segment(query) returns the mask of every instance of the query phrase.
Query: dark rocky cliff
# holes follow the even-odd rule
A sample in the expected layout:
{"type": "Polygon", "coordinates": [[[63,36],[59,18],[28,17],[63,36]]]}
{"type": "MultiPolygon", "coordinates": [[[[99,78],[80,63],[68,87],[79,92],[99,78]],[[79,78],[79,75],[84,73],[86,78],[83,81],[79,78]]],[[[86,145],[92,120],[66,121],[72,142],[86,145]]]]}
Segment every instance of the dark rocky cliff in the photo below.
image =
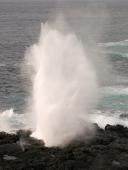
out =
{"type": "Polygon", "coordinates": [[[74,142],[68,146],[62,149],[58,148],[48,148],[44,146],[42,141],[37,140],[30,137],[30,131],[19,131],[15,134],[7,134],[3,132],[0,133],[0,170],[128,170],[128,129],[120,125],[113,126],[107,125],[104,130],[100,129],[96,124],[96,134],[94,138],[89,140],[88,142],[74,142]]]}

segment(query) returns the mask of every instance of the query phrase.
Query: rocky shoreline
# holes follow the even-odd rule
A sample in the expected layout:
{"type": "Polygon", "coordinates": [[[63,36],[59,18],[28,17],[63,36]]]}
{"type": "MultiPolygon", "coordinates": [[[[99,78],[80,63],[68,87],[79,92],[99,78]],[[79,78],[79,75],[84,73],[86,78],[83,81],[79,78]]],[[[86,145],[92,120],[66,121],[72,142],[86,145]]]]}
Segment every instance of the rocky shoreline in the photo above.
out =
{"type": "Polygon", "coordinates": [[[48,148],[44,146],[43,142],[30,137],[31,131],[24,131],[20,130],[15,134],[8,134],[4,132],[0,132],[0,170],[128,170],[128,129],[120,125],[113,126],[109,125],[106,125],[105,129],[100,129],[96,124],[96,132],[95,137],[91,139],[87,142],[74,142],[68,146],[62,149],[58,148],[48,148]]]}

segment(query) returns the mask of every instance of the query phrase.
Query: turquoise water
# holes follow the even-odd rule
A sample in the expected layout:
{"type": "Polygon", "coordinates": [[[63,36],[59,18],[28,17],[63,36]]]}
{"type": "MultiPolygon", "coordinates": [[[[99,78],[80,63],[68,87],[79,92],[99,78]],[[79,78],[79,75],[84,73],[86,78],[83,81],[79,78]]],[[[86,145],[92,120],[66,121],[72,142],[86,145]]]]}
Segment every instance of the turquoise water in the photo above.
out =
{"type": "Polygon", "coordinates": [[[99,103],[99,108],[101,108],[107,110],[118,110],[127,111],[128,109],[128,95],[123,94],[125,95],[118,95],[114,94],[116,95],[107,95],[104,97],[103,98],[100,104],[99,103]]]}
{"type": "Polygon", "coordinates": [[[127,79],[128,71],[128,40],[124,40],[124,41],[115,42],[103,43],[99,45],[103,47],[104,47],[104,53],[106,53],[110,58],[111,63],[112,61],[113,67],[113,68],[116,72],[116,81],[115,85],[109,86],[110,87],[101,88],[101,92],[103,97],[98,107],[101,109],[105,110],[126,111],[128,110],[128,88],[127,90],[128,82],[128,77],[127,79]]]}

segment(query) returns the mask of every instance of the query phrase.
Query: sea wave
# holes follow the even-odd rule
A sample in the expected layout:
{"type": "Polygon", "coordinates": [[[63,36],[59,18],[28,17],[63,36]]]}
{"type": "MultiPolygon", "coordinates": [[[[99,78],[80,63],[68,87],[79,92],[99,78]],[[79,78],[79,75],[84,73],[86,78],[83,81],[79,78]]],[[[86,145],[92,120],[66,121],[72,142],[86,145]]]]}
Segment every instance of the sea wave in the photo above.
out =
{"type": "Polygon", "coordinates": [[[119,46],[128,46],[128,40],[124,40],[122,41],[112,42],[102,43],[97,44],[102,47],[106,47],[119,46]]]}
{"type": "Polygon", "coordinates": [[[0,131],[4,131],[8,133],[12,132],[11,133],[19,129],[21,129],[25,127],[26,122],[25,118],[25,114],[18,114],[14,112],[13,108],[12,108],[8,110],[6,110],[0,113],[0,131]]]}
{"type": "MultiPolygon", "coordinates": [[[[127,117],[126,119],[121,119],[120,115],[122,115],[122,113],[120,112],[116,112],[112,114],[112,112],[105,112],[107,113],[100,112],[100,114],[97,110],[97,112],[91,115],[90,114],[90,118],[93,123],[97,123],[99,126],[100,127],[104,129],[107,124],[113,125],[117,125],[118,124],[122,125],[126,127],[128,127],[128,121],[127,117]]],[[[128,114],[128,113],[125,113],[125,115],[128,114]]]]}
{"type": "MultiPolygon", "coordinates": [[[[6,110],[0,114],[0,131],[3,131],[9,133],[14,133],[17,131],[15,130],[24,129],[30,129],[32,128],[27,125],[28,121],[28,119],[25,114],[18,114],[14,112],[12,108],[10,110],[6,110]]],[[[120,115],[128,115],[128,112],[116,111],[108,111],[94,110],[93,110],[91,115],[90,113],[90,120],[92,123],[96,123],[100,126],[98,127],[105,128],[105,127],[107,124],[114,125],[120,124],[121,125],[128,127],[128,117],[126,116],[126,118],[124,119],[120,117],[120,115]]]]}
{"type": "Polygon", "coordinates": [[[114,42],[100,43],[97,45],[100,46],[102,50],[101,53],[107,54],[108,55],[112,57],[116,57],[120,58],[118,57],[123,58],[121,57],[126,58],[128,58],[128,40],[122,40],[124,41],[114,42]]]}
{"type": "Polygon", "coordinates": [[[102,87],[101,89],[101,93],[107,95],[128,95],[128,87],[120,86],[113,86],[109,87],[102,87]]]}
{"type": "Polygon", "coordinates": [[[112,51],[112,50],[109,51],[107,51],[107,54],[111,55],[111,57],[119,57],[117,58],[121,57],[119,58],[125,57],[123,58],[128,58],[128,53],[126,52],[113,51],[115,50],[112,51]]]}

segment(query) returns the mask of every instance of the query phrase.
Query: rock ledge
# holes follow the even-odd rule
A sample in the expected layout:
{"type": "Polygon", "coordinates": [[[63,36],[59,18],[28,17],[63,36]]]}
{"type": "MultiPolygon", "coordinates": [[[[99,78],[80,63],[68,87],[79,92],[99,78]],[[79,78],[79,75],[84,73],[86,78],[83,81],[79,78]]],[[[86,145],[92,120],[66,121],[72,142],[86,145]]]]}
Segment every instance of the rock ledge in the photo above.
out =
{"type": "Polygon", "coordinates": [[[44,146],[43,142],[30,137],[31,131],[24,131],[20,130],[15,134],[7,134],[3,132],[0,133],[0,170],[128,170],[128,129],[120,125],[113,126],[109,125],[106,125],[105,130],[101,129],[96,125],[96,134],[94,138],[88,141],[84,142],[74,142],[68,146],[62,149],[58,148],[48,148],[44,146]]]}

